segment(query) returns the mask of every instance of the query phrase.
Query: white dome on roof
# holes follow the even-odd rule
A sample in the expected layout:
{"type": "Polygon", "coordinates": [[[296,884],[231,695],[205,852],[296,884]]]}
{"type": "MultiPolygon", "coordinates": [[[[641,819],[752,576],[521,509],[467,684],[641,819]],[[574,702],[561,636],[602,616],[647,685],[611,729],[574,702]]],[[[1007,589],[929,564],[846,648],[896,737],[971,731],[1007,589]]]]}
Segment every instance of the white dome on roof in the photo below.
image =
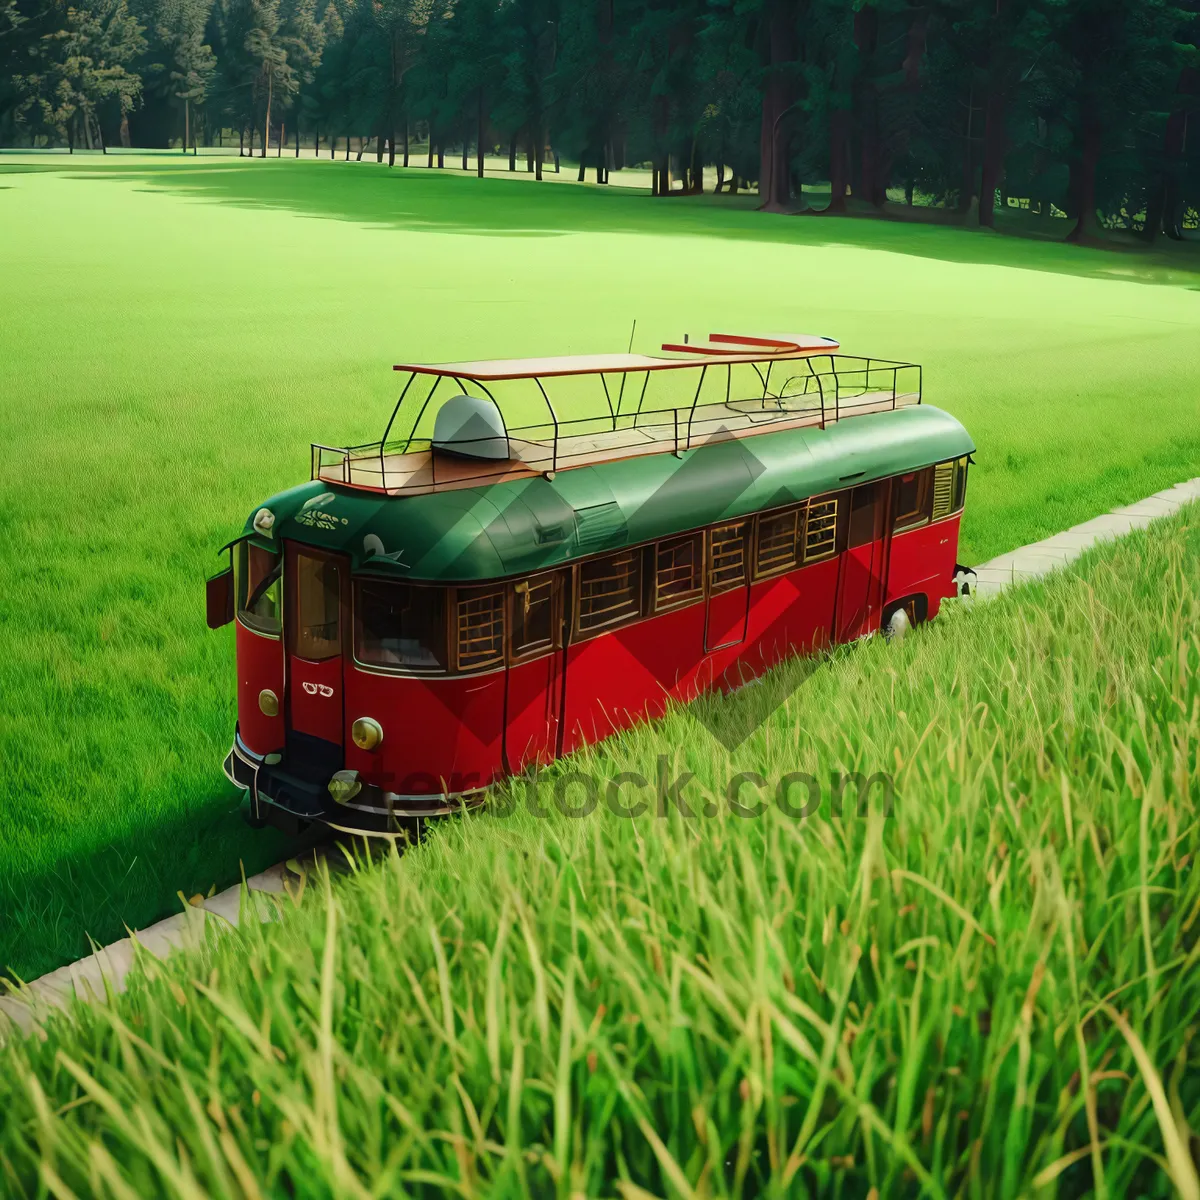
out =
{"type": "Polygon", "coordinates": [[[490,460],[508,460],[511,456],[507,432],[503,418],[496,404],[488,399],[462,394],[448,399],[437,412],[434,425],[432,445],[435,450],[465,457],[490,460]]]}

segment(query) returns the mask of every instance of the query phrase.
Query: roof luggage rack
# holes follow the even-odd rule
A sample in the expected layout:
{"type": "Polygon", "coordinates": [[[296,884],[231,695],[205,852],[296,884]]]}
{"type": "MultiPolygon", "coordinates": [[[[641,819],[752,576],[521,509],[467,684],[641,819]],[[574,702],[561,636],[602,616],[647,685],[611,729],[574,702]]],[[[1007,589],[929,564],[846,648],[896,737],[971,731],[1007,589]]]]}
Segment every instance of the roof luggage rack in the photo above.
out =
{"type": "Polygon", "coordinates": [[[840,354],[836,340],[809,336],[712,334],[704,343],[663,344],[661,355],[611,354],[395,366],[409,375],[381,440],[355,447],[312,446],[312,479],[388,494],[418,494],[520,478],[646,454],[682,454],[702,444],[793,428],[825,428],[829,423],[921,403],[920,365],[840,354]],[[591,415],[561,419],[556,404],[591,415]]]}

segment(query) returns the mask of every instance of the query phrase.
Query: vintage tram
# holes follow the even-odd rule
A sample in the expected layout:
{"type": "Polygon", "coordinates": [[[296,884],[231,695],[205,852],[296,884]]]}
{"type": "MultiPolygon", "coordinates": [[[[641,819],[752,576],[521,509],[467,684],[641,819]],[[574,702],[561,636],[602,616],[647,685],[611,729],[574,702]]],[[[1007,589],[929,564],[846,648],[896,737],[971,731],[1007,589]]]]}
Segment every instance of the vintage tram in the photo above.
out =
{"type": "Polygon", "coordinates": [[[781,659],[933,616],[956,588],[958,530],[973,442],[956,418],[921,401],[921,371],[916,365],[843,355],[832,338],[712,335],[706,342],[663,346],[662,353],[402,365],[407,381],[380,442],[352,447],[313,446],[310,481],[265,501],[226,548],[232,561],[208,583],[208,624],[236,623],[238,719],[225,774],[249,795],[249,820],[379,831],[470,805],[489,784],[554,758],[708,689],[736,687],[781,659]]]}

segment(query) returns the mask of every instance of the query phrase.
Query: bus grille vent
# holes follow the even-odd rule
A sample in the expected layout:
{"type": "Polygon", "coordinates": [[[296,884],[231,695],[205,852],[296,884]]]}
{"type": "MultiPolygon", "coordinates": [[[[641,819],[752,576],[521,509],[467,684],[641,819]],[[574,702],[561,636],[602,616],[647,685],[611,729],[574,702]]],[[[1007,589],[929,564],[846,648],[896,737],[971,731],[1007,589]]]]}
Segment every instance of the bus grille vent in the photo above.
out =
{"type": "Polygon", "coordinates": [[[932,520],[937,520],[948,515],[951,511],[953,506],[953,488],[954,462],[944,462],[935,467],[932,520]]]}

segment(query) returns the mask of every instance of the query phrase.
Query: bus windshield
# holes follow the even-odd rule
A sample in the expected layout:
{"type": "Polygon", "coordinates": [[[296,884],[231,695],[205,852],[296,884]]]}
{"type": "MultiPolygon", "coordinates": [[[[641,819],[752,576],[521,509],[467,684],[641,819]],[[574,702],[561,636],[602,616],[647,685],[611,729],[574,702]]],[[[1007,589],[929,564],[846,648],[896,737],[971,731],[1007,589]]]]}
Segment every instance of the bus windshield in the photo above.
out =
{"type": "Polygon", "coordinates": [[[235,557],[236,592],[238,599],[238,619],[247,627],[257,632],[273,636],[281,634],[280,597],[280,578],[282,570],[282,555],[244,541],[238,545],[235,557]]]}

